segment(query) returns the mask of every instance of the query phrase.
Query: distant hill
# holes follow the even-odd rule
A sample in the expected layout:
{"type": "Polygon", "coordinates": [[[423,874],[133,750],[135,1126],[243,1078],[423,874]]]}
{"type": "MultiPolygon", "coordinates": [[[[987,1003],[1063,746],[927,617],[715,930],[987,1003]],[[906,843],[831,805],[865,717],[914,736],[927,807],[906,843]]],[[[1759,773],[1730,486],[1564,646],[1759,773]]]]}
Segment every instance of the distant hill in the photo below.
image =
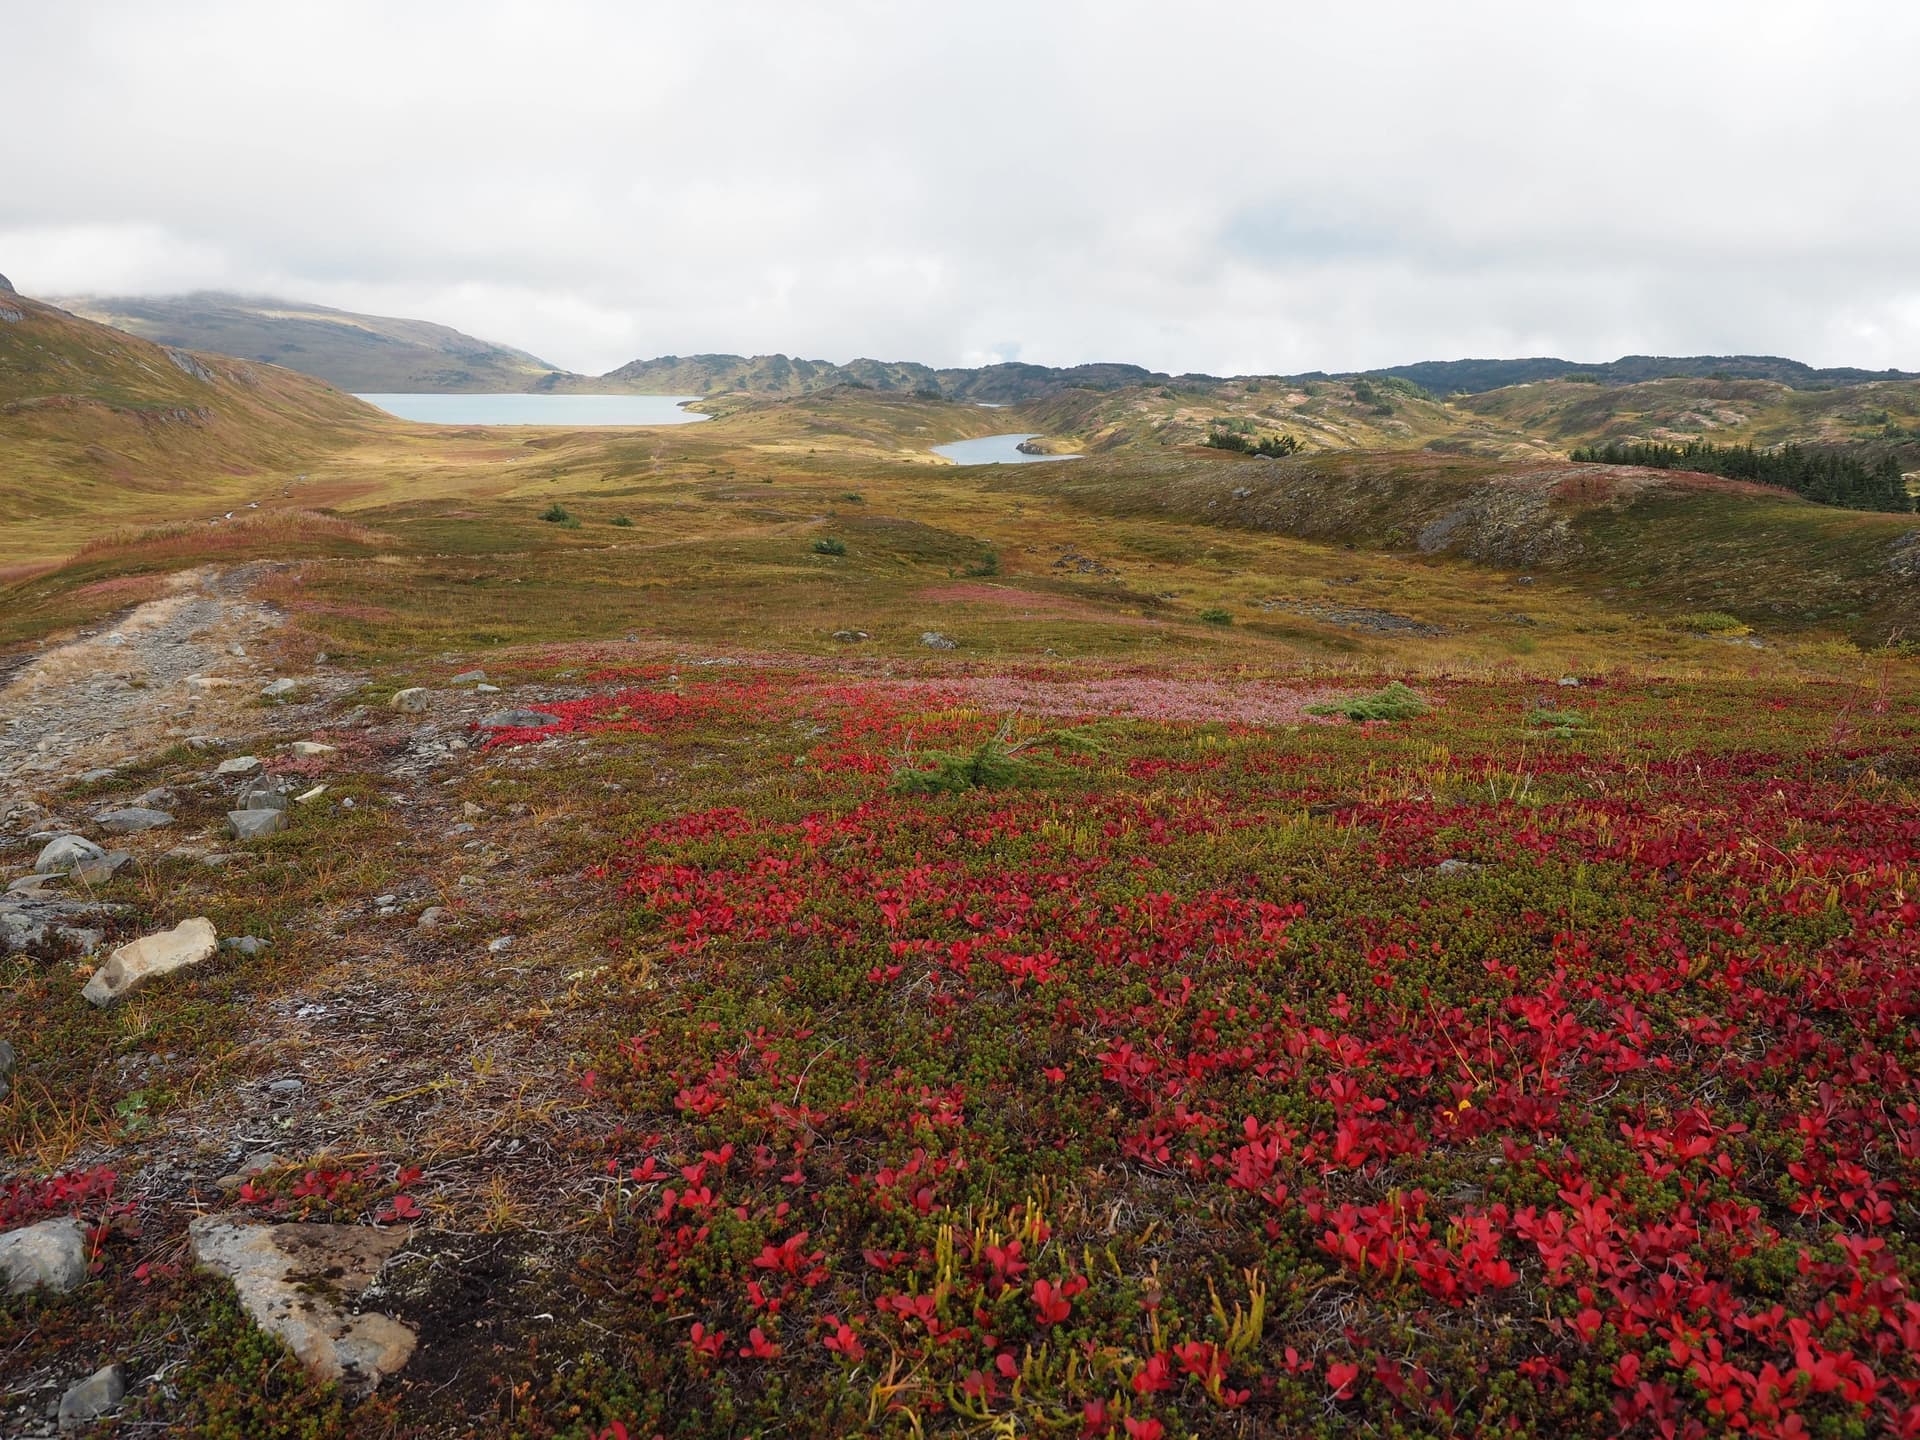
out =
{"type": "Polygon", "coordinates": [[[1817,368],[1789,359],[1767,356],[1713,356],[1667,357],[1631,355],[1609,362],[1589,364],[1545,357],[1518,359],[1473,359],[1423,362],[1363,372],[1404,378],[1436,394],[1481,393],[1516,385],[1568,378],[1611,385],[1629,385],[1665,379],[1770,380],[1801,390],[1882,380],[1919,379],[1920,374],[1895,370],[1873,371],[1850,367],[1817,368]]]}
{"type": "Polygon", "coordinates": [[[0,508],[14,518],[33,518],[51,532],[74,527],[87,534],[172,503],[166,498],[229,496],[235,488],[256,491],[386,421],[373,408],[309,376],[291,370],[152,343],[9,290],[0,299],[0,508]]]}
{"type": "Polygon", "coordinates": [[[1060,368],[1010,362],[975,368],[936,369],[916,362],[886,362],[862,358],[844,364],[779,355],[704,354],[637,360],[599,377],[568,377],[537,388],[583,390],[610,383],[640,391],[710,395],[734,393],[758,396],[800,396],[850,384],[883,391],[937,395],[945,399],[994,404],[1013,404],[1046,397],[1070,388],[1110,390],[1164,382],[1170,377],[1128,364],[1094,364],[1060,368]]]}
{"type": "Polygon", "coordinates": [[[212,352],[285,366],[357,393],[455,393],[528,390],[565,373],[533,355],[429,322],[367,315],[297,302],[213,292],[171,297],[78,297],[58,302],[75,313],[163,345],[212,352]]]}

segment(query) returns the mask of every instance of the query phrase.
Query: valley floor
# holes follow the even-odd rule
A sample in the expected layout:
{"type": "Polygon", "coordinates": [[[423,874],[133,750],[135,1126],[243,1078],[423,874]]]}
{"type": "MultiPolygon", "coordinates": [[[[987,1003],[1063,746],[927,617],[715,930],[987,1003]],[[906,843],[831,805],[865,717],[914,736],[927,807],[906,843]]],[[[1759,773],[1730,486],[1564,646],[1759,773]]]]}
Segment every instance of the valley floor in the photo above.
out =
{"type": "Polygon", "coordinates": [[[116,1363],[127,1393],[77,1433],[281,1437],[911,1435],[1920,1434],[1920,1054],[1920,689],[1910,656],[1816,620],[1887,544],[1877,529],[1793,593],[1728,559],[1718,576],[1487,564],[1207,519],[1257,468],[1088,495],[921,462],[897,415],[872,443],[766,430],[617,440],[458,438],[411,461],[338,458],[277,511],[121,537],[13,586],[0,637],[17,663],[0,698],[0,1035],[15,1051],[0,1108],[0,1241],[77,1216],[82,1261],[60,1289],[0,1297],[0,1432],[50,1436],[69,1387],[116,1363]],[[204,916],[219,948],[98,1008],[80,996],[115,946],[204,916]],[[73,833],[123,853],[30,881],[48,843],[73,833]],[[1754,597],[1788,603],[1777,625],[1713,611],[1754,597]],[[285,815],[243,840],[228,816],[285,815]],[[1415,699],[1353,709],[1395,682],[1415,699]]]}

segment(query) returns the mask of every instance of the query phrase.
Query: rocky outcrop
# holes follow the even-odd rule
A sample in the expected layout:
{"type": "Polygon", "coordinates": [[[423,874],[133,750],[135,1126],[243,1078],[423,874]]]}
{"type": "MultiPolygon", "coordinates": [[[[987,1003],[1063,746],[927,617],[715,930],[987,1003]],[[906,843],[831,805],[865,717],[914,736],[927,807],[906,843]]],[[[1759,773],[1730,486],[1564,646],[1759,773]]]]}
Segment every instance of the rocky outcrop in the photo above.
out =
{"type": "Polygon", "coordinates": [[[255,1224],[207,1214],[192,1221],[188,1230],[196,1263],[231,1280],[242,1305],[260,1328],[282,1340],[319,1380],[340,1382],[350,1393],[364,1395],[408,1362],[417,1343],[413,1330],[384,1314],[350,1314],[350,1303],[373,1284],[383,1266],[405,1242],[408,1232],[329,1224],[255,1224]]]}
{"type": "Polygon", "coordinates": [[[0,273],[0,293],[12,294],[17,293],[12,285],[4,275],[0,273]]]}

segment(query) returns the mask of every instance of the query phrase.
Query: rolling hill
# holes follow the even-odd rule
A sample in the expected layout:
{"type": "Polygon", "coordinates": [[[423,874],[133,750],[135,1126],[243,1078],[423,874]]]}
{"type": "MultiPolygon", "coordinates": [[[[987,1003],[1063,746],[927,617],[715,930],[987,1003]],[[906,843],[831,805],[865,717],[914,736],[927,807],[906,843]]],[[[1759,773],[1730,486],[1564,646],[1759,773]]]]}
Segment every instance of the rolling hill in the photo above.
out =
{"type": "Polygon", "coordinates": [[[1895,370],[1873,371],[1852,367],[1817,368],[1783,357],[1745,355],[1672,357],[1630,355],[1610,362],[1584,363],[1549,357],[1431,361],[1376,369],[1361,373],[1399,377],[1440,395],[1460,393],[1474,394],[1534,382],[1572,378],[1606,385],[1629,385],[1666,379],[1768,380],[1800,390],[1883,380],[1920,379],[1920,375],[1895,370]]]}
{"type": "Polygon", "coordinates": [[[233,499],[240,491],[257,490],[386,423],[373,408],[309,376],[291,370],[155,344],[9,290],[0,305],[0,503],[14,519],[31,521],[37,540],[54,547],[62,536],[81,536],[132,520],[233,499]]]}
{"type": "Polygon", "coordinates": [[[346,391],[364,393],[449,393],[529,390],[566,373],[530,354],[426,321],[366,315],[298,302],[211,292],[174,297],[76,297],[58,302],[77,314],[164,345],[272,363],[322,379],[346,391]]]}

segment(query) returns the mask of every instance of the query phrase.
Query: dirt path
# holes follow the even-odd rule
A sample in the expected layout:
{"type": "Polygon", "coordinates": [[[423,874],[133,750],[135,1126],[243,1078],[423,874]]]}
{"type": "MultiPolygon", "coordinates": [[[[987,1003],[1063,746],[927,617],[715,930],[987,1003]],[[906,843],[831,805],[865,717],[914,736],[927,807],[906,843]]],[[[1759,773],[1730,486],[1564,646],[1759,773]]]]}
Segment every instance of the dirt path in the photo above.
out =
{"type": "Polygon", "coordinates": [[[281,622],[278,614],[246,597],[259,565],[223,571],[205,567],[171,577],[169,594],[134,609],[113,626],[55,648],[13,673],[0,688],[0,805],[187,735],[217,729],[270,678],[270,667],[256,654],[281,622]]]}

